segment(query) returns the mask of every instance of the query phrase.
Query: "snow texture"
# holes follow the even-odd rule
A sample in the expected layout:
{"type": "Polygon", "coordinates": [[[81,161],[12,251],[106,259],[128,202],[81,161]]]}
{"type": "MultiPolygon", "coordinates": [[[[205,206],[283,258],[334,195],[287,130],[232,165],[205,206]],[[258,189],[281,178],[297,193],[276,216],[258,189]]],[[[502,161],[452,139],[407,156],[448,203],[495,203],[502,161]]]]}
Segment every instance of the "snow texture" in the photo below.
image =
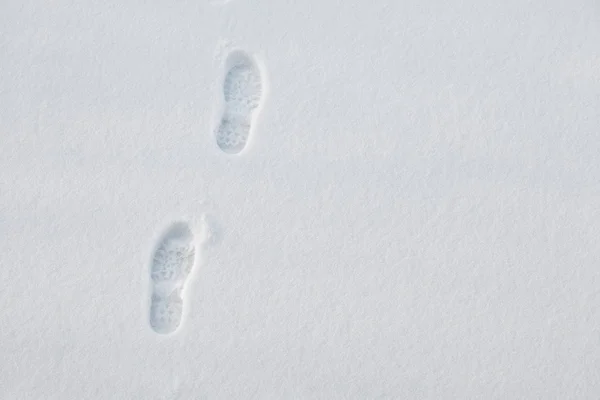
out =
{"type": "Polygon", "coordinates": [[[597,2],[580,0],[459,0],[305,0],[54,1],[3,0],[0,7],[0,400],[127,399],[597,399],[600,395],[600,95],[600,9],[597,2]]]}

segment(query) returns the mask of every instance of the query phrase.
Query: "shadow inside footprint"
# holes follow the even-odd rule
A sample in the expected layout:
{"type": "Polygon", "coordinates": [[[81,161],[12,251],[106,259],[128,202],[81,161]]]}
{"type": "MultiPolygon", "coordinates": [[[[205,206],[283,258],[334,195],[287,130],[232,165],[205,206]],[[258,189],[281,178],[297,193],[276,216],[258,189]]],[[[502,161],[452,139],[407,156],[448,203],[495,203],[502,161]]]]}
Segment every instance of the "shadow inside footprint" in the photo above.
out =
{"type": "Polygon", "coordinates": [[[196,251],[194,241],[194,236],[188,225],[182,222],[177,222],[172,225],[162,237],[157,246],[150,266],[151,284],[150,325],[155,332],[165,334],[174,332],[181,325],[183,305],[183,292],[184,286],[194,264],[196,251]]]}
{"type": "Polygon", "coordinates": [[[228,55],[225,65],[226,71],[223,84],[224,110],[215,133],[217,144],[222,151],[231,154],[238,154],[245,148],[251,133],[252,125],[256,115],[256,111],[260,106],[263,93],[261,73],[256,61],[249,55],[243,51],[237,50],[228,55]]]}

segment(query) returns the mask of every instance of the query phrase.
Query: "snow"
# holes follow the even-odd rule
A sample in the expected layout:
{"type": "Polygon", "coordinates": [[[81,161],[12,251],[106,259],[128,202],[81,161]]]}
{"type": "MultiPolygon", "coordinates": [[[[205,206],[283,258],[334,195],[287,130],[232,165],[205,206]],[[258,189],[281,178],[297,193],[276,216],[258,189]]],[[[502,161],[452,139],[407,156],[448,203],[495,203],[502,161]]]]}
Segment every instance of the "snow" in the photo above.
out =
{"type": "Polygon", "coordinates": [[[600,391],[599,303],[600,260],[600,8],[590,1],[392,0],[305,0],[54,1],[4,0],[0,6],[0,399],[189,399],[350,398],[429,399],[598,398],[600,391]],[[176,226],[193,233],[194,267],[178,281],[183,300],[181,325],[158,333],[151,325],[152,270],[158,250],[176,226]],[[259,100],[241,111],[247,144],[230,152],[222,150],[215,138],[228,105],[224,88],[232,55],[243,55],[260,81],[259,100]]]}

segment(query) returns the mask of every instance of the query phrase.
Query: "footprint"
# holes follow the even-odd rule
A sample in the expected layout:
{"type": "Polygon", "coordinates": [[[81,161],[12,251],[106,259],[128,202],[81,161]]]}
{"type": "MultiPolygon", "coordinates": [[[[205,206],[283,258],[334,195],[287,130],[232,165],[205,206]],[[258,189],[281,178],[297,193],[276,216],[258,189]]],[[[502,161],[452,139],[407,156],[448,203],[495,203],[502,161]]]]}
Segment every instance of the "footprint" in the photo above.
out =
{"type": "Polygon", "coordinates": [[[252,126],[262,99],[263,88],[260,70],[255,60],[245,52],[238,50],[230,53],[226,61],[226,73],[223,84],[223,92],[225,105],[222,116],[215,133],[217,143],[221,150],[230,154],[238,154],[245,148],[252,130],[252,126]]]}
{"type": "Polygon", "coordinates": [[[150,319],[150,325],[155,332],[162,334],[168,334],[174,332],[182,323],[184,285],[193,267],[195,259],[195,251],[194,236],[187,224],[181,222],[173,224],[163,236],[156,249],[150,268],[152,286],[151,290],[150,319]]]}

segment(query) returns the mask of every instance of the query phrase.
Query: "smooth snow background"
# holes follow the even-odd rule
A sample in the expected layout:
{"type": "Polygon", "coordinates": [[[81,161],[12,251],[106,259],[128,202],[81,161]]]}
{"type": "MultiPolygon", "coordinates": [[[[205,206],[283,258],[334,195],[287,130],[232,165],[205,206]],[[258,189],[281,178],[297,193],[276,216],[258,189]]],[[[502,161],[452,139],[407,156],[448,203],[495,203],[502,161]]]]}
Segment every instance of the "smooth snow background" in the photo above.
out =
{"type": "Polygon", "coordinates": [[[598,398],[600,391],[600,129],[600,6],[594,1],[291,1],[124,1],[3,1],[0,10],[0,398],[7,399],[449,398],[598,398]],[[172,221],[190,220],[199,236],[207,220],[213,236],[187,287],[184,325],[174,336],[159,336],[148,324],[149,259],[158,239],[172,221]],[[211,131],[218,119],[222,96],[223,61],[229,51],[238,48],[251,52],[266,69],[266,98],[248,147],[240,157],[220,152],[211,131]]]}

